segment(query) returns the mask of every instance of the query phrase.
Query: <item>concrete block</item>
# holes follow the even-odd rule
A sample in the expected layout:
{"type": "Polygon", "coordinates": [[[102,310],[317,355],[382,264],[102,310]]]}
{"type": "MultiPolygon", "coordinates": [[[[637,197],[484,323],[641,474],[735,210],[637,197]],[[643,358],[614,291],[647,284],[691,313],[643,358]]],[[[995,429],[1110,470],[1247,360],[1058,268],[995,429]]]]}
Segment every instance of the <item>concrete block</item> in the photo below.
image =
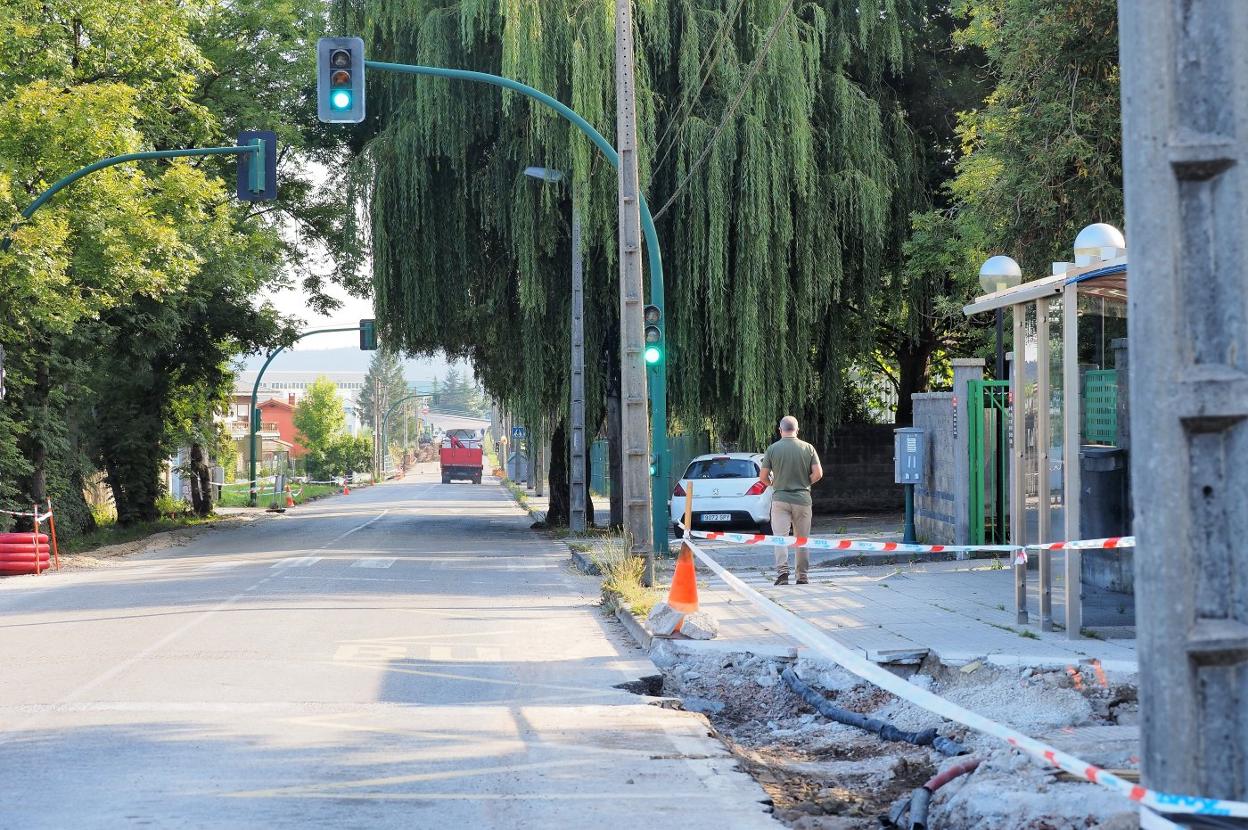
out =
{"type": "Polygon", "coordinates": [[[718,622],[708,613],[704,611],[698,611],[686,616],[680,626],[680,633],[694,640],[710,640],[715,638],[719,631],[718,622]]]}
{"type": "Polygon", "coordinates": [[[681,624],[684,615],[680,612],[675,610],[665,603],[658,603],[653,608],[647,618],[646,625],[653,637],[669,637],[673,635],[681,624]]]}

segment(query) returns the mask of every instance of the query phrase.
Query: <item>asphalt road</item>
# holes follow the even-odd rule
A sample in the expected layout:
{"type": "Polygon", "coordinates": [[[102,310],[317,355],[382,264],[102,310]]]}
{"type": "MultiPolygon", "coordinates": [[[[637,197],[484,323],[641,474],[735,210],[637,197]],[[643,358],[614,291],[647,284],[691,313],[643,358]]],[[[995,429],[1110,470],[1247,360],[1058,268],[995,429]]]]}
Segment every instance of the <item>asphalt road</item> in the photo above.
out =
{"type": "Polygon", "coordinates": [[[315,503],[243,526],[208,531],[185,546],[153,551],[109,569],[0,580],[0,828],[226,827],[423,828],[747,828],[776,826],[761,803],[765,796],[694,715],[657,706],[614,686],[654,670],[596,604],[597,583],[570,570],[566,549],[527,529],[529,520],[497,485],[441,484],[428,469],[423,475],[315,503]]]}

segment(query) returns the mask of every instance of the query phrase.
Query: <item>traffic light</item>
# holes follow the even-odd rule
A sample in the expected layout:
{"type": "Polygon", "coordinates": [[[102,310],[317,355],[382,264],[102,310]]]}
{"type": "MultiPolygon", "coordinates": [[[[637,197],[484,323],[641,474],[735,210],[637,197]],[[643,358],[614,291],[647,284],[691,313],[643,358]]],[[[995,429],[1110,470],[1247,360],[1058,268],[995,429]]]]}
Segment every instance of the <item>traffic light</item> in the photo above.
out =
{"type": "Polygon", "coordinates": [[[663,360],[664,352],[663,334],[660,324],[662,317],[662,313],[658,306],[649,305],[644,308],[643,317],[645,325],[644,334],[645,343],[644,358],[646,363],[650,365],[658,364],[663,360]]]}
{"type": "Polygon", "coordinates": [[[317,46],[318,117],[324,123],[359,123],[365,119],[365,85],[364,44],[362,39],[357,37],[319,38],[317,46]]]}
{"type": "Polygon", "coordinates": [[[277,192],[276,164],[277,156],[277,139],[274,131],[244,131],[239,134],[237,146],[262,146],[258,152],[240,152],[237,172],[236,193],[238,199],[244,201],[266,201],[276,198],[277,192]]]}
{"type": "Polygon", "coordinates": [[[360,349],[367,351],[377,350],[377,341],[375,319],[365,319],[360,321],[360,349]]]}

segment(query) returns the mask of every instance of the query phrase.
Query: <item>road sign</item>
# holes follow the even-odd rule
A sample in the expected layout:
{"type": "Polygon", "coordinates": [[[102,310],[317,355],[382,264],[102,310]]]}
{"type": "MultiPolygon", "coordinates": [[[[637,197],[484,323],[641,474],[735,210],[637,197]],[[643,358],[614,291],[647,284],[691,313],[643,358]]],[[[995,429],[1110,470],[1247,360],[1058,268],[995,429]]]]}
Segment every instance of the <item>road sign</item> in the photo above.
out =
{"type": "Polygon", "coordinates": [[[511,432],[513,438],[518,439],[523,439],[527,437],[527,429],[522,426],[513,426],[511,432]]]}

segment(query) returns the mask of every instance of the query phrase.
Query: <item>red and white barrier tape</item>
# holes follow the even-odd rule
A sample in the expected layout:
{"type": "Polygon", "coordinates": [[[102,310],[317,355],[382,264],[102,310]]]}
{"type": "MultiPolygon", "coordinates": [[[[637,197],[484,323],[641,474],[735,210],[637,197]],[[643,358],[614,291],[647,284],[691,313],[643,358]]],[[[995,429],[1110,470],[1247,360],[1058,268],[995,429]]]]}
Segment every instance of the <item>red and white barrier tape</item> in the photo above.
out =
{"type": "Polygon", "coordinates": [[[725,541],[749,545],[761,544],[844,551],[893,552],[922,554],[927,553],[989,551],[1012,553],[1018,550],[1018,546],[1004,545],[930,545],[843,539],[829,539],[814,537],[797,537],[695,530],[690,532],[693,537],[713,541],[725,541]]]}
{"type": "Polygon", "coordinates": [[[1161,793],[1129,782],[1107,771],[949,701],[927,690],[914,685],[863,657],[804,620],[773,602],[726,570],[709,555],[690,542],[689,547],[697,557],[739,594],[748,599],[763,613],[808,647],[882,689],[940,716],[962,724],[979,732],[999,738],[1025,753],[1078,777],[1116,792],[1133,801],[1166,813],[1248,817],[1248,803],[1161,793]]]}
{"type": "Polygon", "coordinates": [[[41,514],[34,511],[18,511],[0,510],[0,514],[22,517],[33,517],[37,523],[41,523],[54,515],[50,509],[48,513],[41,514]]]}
{"type": "Polygon", "coordinates": [[[1133,548],[1135,544],[1135,536],[1113,537],[1087,540],[1067,541],[1026,546],[1028,550],[1042,550],[1053,551],[1069,549],[1102,549],[1133,548]]]}

